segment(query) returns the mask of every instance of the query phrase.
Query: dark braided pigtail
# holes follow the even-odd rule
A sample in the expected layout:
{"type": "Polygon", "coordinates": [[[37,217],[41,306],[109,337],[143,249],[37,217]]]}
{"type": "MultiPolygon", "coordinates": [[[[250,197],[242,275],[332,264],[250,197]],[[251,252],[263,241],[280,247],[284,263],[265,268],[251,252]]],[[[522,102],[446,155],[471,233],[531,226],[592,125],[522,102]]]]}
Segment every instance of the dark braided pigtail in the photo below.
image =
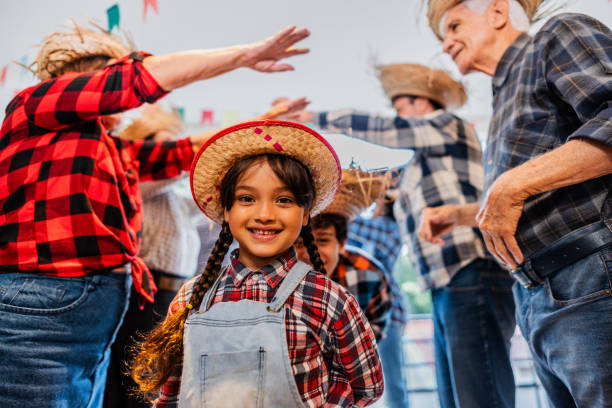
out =
{"type": "Polygon", "coordinates": [[[223,260],[230,246],[233,241],[233,237],[230,231],[228,223],[224,222],[220,234],[208,259],[204,270],[201,275],[200,279],[196,283],[193,288],[192,294],[188,303],[195,309],[199,309],[204,296],[206,293],[214,283],[220,273],[223,260]]]}
{"type": "Polygon", "coordinates": [[[300,235],[303,241],[304,245],[308,252],[311,263],[313,266],[314,270],[320,272],[324,274],[326,273],[324,264],[322,260],[318,251],[312,231],[310,224],[302,227],[300,235]]]}
{"type": "Polygon", "coordinates": [[[233,240],[228,223],[223,223],[222,229],[200,278],[194,285],[191,298],[187,307],[170,315],[150,332],[141,342],[137,342],[131,352],[135,356],[131,366],[131,375],[139,389],[134,391],[146,399],[151,400],[157,396],[160,388],[171,375],[175,374],[183,359],[183,335],[185,322],[191,309],[198,309],[207,290],[211,287],[221,270],[222,262],[233,240]]]}

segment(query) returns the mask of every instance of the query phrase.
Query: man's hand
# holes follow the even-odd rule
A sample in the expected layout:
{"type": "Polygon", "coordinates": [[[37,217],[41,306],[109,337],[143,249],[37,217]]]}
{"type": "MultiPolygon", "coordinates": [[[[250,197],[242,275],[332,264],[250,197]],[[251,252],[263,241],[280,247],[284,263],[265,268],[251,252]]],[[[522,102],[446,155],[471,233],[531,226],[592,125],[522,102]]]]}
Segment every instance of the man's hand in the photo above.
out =
{"type": "Polygon", "coordinates": [[[437,207],[428,207],[424,209],[421,218],[421,222],[418,233],[420,237],[434,244],[444,244],[444,241],[439,237],[450,232],[458,226],[476,226],[475,215],[478,210],[478,204],[453,205],[445,205],[437,207]]]}
{"type": "Polygon", "coordinates": [[[249,45],[245,58],[245,66],[261,72],[281,72],[295,69],[290,64],[284,63],[278,63],[279,60],[293,56],[307,53],[310,51],[305,48],[293,48],[294,44],[308,37],[310,33],[307,29],[303,28],[297,29],[294,25],[284,29],[278,33],[262,41],[249,45]]]}
{"type": "Polygon", "coordinates": [[[299,98],[292,100],[282,97],[284,98],[276,98],[272,103],[272,108],[266,113],[260,116],[259,119],[280,119],[287,120],[289,115],[293,114],[294,112],[303,111],[310,102],[304,97],[299,98]]]}
{"type": "Polygon", "coordinates": [[[507,173],[503,173],[490,187],[486,195],[480,210],[476,216],[477,221],[488,249],[500,262],[514,269],[524,261],[523,256],[515,237],[518,222],[522,212],[524,202],[528,197],[525,193],[521,193],[516,189],[514,179],[507,173]]]}
{"type": "Polygon", "coordinates": [[[297,122],[305,124],[310,123],[312,123],[313,119],[313,112],[311,111],[302,110],[298,110],[284,116],[285,119],[291,121],[297,122]]]}

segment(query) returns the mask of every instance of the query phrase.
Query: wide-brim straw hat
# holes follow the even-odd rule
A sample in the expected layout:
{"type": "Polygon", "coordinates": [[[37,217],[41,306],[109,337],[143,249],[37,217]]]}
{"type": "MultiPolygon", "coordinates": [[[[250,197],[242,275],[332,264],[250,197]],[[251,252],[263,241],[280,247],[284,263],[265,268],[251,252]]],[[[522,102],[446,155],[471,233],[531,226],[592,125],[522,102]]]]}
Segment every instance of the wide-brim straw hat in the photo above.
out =
{"type": "MultiPolygon", "coordinates": [[[[461,3],[462,3],[466,0],[428,0],[428,6],[427,15],[431,29],[438,38],[438,39],[443,40],[442,34],[440,31],[440,24],[443,17],[447,11],[461,3]]],[[[519,4],[523,7],[529,20],[534,22],[541,4],[548,0],[517,0],[519,4]]]]}
{"type": "Polygon", "coordinates": [[[423,97],[427,98],[436,102],[446,109],[453,109],[458,108],[466,102],[467,96],[464,86],[460,82],[456,81],[444,70],[431,68],[418,64],[410,64],[398,64],[382,65],[377,67],[380,80],[383,88],[386,94],[391,100],[397,96],[408,95],[423,97]]]}
{"type": "Polygon", "coordinates": [[[238,161],[247,157],[265,154],[277,154],[289,156],[299,161],[310,171],[314,184],[315,198],[309,215],[313,216],[319,213],[332,202],[341,181],[341,169],[337,155],[329,143],[320,135],[310,128],[297,123],[275,120],[245,122],[222,130],[207,141],[197,153],[192,166],[190,179],[193,197],[200,209],[211,219],[220,225],[224,219],[224,210],[221,204],[220,195],[221,182],[229,169],[238,161]]]}
{"type": "Polygon", "coordinates": [[[149,105],[144,110],[142,115],[131,123],[124,131],[120,133],[119,137],[128,140],[142,140],[155,133],[162,130],[166,130],[176,134],[181,133],[183,125],[180,116],[175,112],[168,112],[157,105],[149,105]]]}
{"type": "Polygon", "coordinates": [[[33,71],[42,81],[59,75],[64,72],[66,66],[79,59],[97,57],[120,58],[130,53],[130,48],[117,38],[105,32],[86,28],[74,23],[74,27],[70,30],[64,31],[57,31],[44,38],[40,45],[38,53],[33,64],[35,68],[33,71]]]}
{"type": "Polygon", "coordinates": [[[348,169],[342,170],[342,180],[340,188],[333,201],[323,212],[326,214],[336,214],[343,215],[350,222],[357,218],[361,213],[371,205],[379,198],[383,196],[390,183],[391,175],[389,172],[366,172],[360,169],[353,169],[348,169]]]}

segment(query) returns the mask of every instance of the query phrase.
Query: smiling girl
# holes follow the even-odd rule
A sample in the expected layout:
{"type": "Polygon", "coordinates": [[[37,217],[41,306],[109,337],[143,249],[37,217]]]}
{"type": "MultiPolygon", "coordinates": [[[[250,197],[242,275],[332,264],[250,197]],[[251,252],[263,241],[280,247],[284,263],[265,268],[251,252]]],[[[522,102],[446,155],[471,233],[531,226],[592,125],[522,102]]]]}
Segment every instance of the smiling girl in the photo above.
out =
{"type": "Polygon", "coordinates": [[[222,131],[210,140],[199,152],[192,168],[191,181],[194,198],[206,215],[222,225],[222,230],[202,275],[193,279],[184,285],[170,307],[169,314],[164,323],[149,334],[141,345],[132,367],[132,374],[142,393],[150,397],[162,391],[156,402],[156,407],[227,406],[255,407],[350,406],[366,406],[378,399],[383,391],[382,373],[373,332],[352,295],[324,275],[324,267],[317,251],[309,224],[310,217],[322,211],[332,200],[339,184],[340,171],[336,154],[322,137],[310,129],[294,123],[278,121],[261,121],[241,124],[222,131]],[[298,261],[293,244],[299,236],[305,243],[314,269],[298,261]],[[232,253],[230,266],[221,269],[221,262],[234,238],[240,247],[232,253]]]}

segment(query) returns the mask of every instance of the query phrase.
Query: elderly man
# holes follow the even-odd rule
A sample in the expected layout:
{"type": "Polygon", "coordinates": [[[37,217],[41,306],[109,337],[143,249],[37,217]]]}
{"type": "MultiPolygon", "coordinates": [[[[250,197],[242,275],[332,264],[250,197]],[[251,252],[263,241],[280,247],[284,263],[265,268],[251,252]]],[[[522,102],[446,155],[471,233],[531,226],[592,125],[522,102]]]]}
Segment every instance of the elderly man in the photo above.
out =
{"type": "Polygon", "coordinates": [[[493,77],[493,111],[484,161],[486,197],[480,205],[427,209],[421,235],[433,241],[457,225],[479,225],[489,249],[500,262],[507,265],[518,282],[514,287],[518,322],[529,343],[537,372],[554,407],[612,407],[612,361],[604,356],[612,356],[612,327],[609,322],[612,305],[612,175],[612,33],[605,25],[585,15],[563,14],[552,18],[532,37],[525,33],[541,2],[537,0],[430,0],[428,13],[432,29],[444,42],[444,51],[452,57],[462,73],[481,71],[493,77]]]}
{"type": "Polygon", "coordinates": [[[2,407],[101,407],[110,347],[127,307],[131,283],[144,298],[151,300],[155,287],[148,271],[138,256],[141,233],[142,207],[138,181],[173,177],[190,168],[195,148],[204,141],[200,136],[162,143],[123,141],[108,134],[106,128],[117,118],[101,118],[159,99],[171,90],[242,67],[268,72],[286,71],[293,68],[278,60],[308,51],[291,47],[309,34],[307,30],[290,27],[261,42],[215,50],[196,50],[159,56],[130,51],[121,42],[107,34],[76,26],[73,30],[55,33],[45,39],[37,56],[36,73],[43,82],[19,92],[8,105],[0,136],[0,376],[0,397],[2,407]]]}
{"type": "Polygon", "coordinates": [[[443,71],[415,64],[395,64],[380,67],[381,83],[398,114],[395,118],[349,112],[297,112],[292,117],[305,121],[311,121],[320,127],[338,131],[382,145],[415,149],[415,158],[406,167],[400,186],[401,193],[394,208],[404,241],[411,249],[421,283],[432,291],[436,375],[439,400],[442,407],[481,407],[490,406],[513,407],[515,394],[514,380],[509,358],[510,339],[515,329],[514,308],[511,291],[512,280],[486,251],[484,242],[476,229],[471,227],[457,228],[441,247],[418,237],[416,226],[424,207],[446,204],[473,204],[478,202],[482,193],[483,175],[480,144],[472,126],[445,109],[463,105],[467,98],[463,86],[443,71]]]}

